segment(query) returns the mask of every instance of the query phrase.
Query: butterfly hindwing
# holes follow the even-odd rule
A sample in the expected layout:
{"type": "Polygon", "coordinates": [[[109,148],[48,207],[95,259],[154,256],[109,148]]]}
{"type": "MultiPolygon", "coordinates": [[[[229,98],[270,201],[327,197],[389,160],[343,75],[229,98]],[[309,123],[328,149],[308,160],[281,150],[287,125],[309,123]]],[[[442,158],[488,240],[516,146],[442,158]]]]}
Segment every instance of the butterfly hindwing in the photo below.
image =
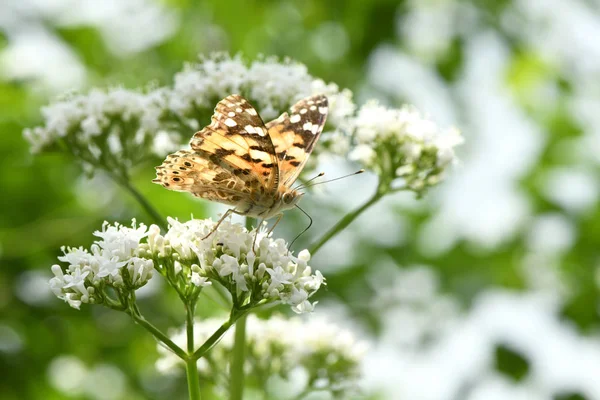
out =
{"type": "Polygon", "coordinates": [[[237,176],[255,190],[259,190],[263,192],[273,192],[277,190],[279,174],[276,153],[264,123],[254,108],[242,97],[238,95],[231,95],[217,103],[211,124],[195,134],[190,144],[194,151],[237,176]]]}
{"type": "Polygon", "coordinates": [[[325,125],[328,109],[328,99],[323,95],[316,95],[298,101],[291,109],[266,125],[267,130],[275,149],[279,165],[279,183],[287,187],[292,185],[302,170],[325,125]]]}

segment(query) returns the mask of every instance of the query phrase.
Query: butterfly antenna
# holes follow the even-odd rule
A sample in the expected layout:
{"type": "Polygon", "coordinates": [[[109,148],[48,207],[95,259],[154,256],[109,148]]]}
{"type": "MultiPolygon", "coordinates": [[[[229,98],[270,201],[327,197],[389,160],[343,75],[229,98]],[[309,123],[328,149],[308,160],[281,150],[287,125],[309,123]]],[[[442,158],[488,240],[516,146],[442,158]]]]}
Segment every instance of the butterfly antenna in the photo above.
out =
{"type": "Polygon", "coordinates": [[[308,213],[303,210],[302,208],[297,205],[296,204],[296,208],[297,208],[301,211],[308,217],[310,221],[308,226],[299,234],[295,237],[288,247],[288,251],[292,246],[299,237],[307,231],[309,230],[313,223],[313,220],[308,213]]]}
{"type": "Polygon", "coordinates": [[[336,178],[329,180],[321,182],[314,183],[309,185],[305,184],[300,188],[297,189],[305,189],[305,188],[314,186],[318,185],[335,181],[363,173],[366,170],[362,169],[361,169],[353,173],[336,178]]]}
{"type": "Polygon", "coordinates": [[[296,188],[295,186],[294,190],[298,190],[302,188],[303,187],[316,179],[325,175],[325,174],[326,173],[322,172],[307,181],[303,183],[300,183],[296,188]]]}

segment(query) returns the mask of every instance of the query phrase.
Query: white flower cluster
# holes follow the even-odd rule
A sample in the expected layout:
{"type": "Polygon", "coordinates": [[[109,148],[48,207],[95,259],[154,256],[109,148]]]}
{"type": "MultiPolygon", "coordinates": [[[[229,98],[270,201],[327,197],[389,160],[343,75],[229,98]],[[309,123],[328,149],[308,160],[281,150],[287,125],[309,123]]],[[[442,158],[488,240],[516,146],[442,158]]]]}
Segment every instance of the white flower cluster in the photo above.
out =
{"type": "Polygon", "coordinates": [[[62,248],[64,255],[57,258],[62,262],[66,263],[68,267],[64,268],[57,264],[53,265],[51,269],[55,276],[49,282],[50,288],[57,297],[64,300],[72,307],[78,309],[82,303],[102,303],[108,300],[105,290],[107,286],[118,289],[129,290],[135,290],[145,285],[153,275],[154,266],[153,260],[140,257],[140,241],[148,235],[147,227],[143,224],[137,226],[134,219],[131,228],[123,226],[117,223],[110,225],[106,222],[102,225],[102,230],[93,234],[101,239],[95,241],[89,251],[82,247],[76,248],[66,247],[62,248]]]}
{"type": "MultiPolygon", "coordinates": [[[[106,90],[93,90],[87,94],[70,94],[42,109],[44,125],[24,130],[24,136],[30,143],[32,152],[55,149],[62,149],[74,155],[87,167],[107,169],[119,175],[144,159],[154,154],[160,157],[178,149],[199,129],[210,122],[210,117],[217,102],[230,94],[241,93],[256,107],[265,121],[276,117],[301,98],[318,93],[327,95],[330,101],[328,125],[336,128],[351,117],[355,109],[351,93],[348,89],[341,90],[333,83],[327,83],[310,75],[305,65],[287,60],[281,61],[275,58],[265,58],[248,64],[239,56],[233,57],[219,53],[202,59],[198,64],[189,65],[175,75],[173,85],[150,90],[132,90],[121,88],[106,90]]],[[[321,142],[325,143],[332,132],[326,132],[321,142]]]]}
{"type": "Polygon", "coordinates": [[[168,100],[164,89],[157,89],[146,93],[120,88],[105,90],[94,89],[88,94],[72,94],[41,109],[46,124],[32,129],[25,129],[24,136],[30,142],[32,151],[37,152],[46,149],[61,140],[74,151],[85,154],[77,154],[91,163],[99,160],[105,152],[115,155],[126,155],[131,156],[140,155],[139,149],[146,147],[151,148],[153,137],[160,129],[160,118],[164,115],[168,100]]]}
{"type": "Polygon", "coordinates": [[[240,224],[223,221],[216,230],[208,238],[204,239],[213,229],[216,224],[211,219],[201,220],[192,220],[182,223],[169,217],[170,230],[163,236],[157,228],[151,228],[148,238],[148,252],[156,261],[158,269],[167,276],[171,260],[177,261],[173,264],[175,275],[183,273],[185,278],[197,286],[206,286],[208,280],[219,282],[231,293],[235,305],[249,307],[276,301],[291,305],[293,310],[298,313],[311,312],[316,304],[308,300],[324,283],[324,276],[318,270],[313,274],[311,268],[307,264],[310,258],[308,251],[304,250],[296,257],[289,252],[283,239],[274,240],[263,231],[249,231],[240,224]]]}
{"type": "MultiPolygon", "coordinates": [[[[281,377],[286,378],[298,368],[302,368],[305,373],[304,387],[299,390],[308,392],[315,389],[333,390],[339,393],[354,388],[360,373],[360,364],[366,352],[366,344],[356,340],[353,334],[321,318],[304,319],[297,317],[287,319],[277,314],[264,321],[252,314],[247,317],[247,367],[252,369],[246,374],[250,384],[266,390],[273,377],[281,377]]],[[[231,358],[233,343],[233,330],[229,330],[218,345],[197,362],[201,375],[216,376],[211,366],[218,365],[220,371],[226,371],[231,358]]],[[[180,359],[167,349],[159,345],[160,357],[155,366],[161,373],[176,373],[182,370],[183,364],[180,359]]],[[[217,317],[196,322],[194,332],[194,342],[199,347],[207,340],[222,323],[217,317]]],[[[186,346],[186,331],[182,329],[170,336],[177,345],[186,346]]]]}
{"type": "Polygon", "coordinates": [[[341,91],[335,83],[327,83],[310,75],[305,65],[287,59],[282,61],[274,57],[270,57],[257,60],[248,65],[240,56],[231,57],[225,54],[218,53],[203,59],[200,63],[187,65],[182,72],[176,74],[170,107],[184,118],[197,118],[198,110],[213,108],[217,101],[233,93],[239,93],[247,97],[265,121],[275,118],[300,99],[315,94],[326,94],[330,103],[328,120],[333,126],[337,126],[352,115],[355,109],[351,91],[345,89],[341,91]]]}
{"type": "Polygon", "coordinates": [[[418,192],[439,182],[446,167],[450,165],[455,159],[454,147],[462,143],[463,139],[459,131],[453,128],[443,131],[432,121],[422,116],[416,108],[407,106],[399,109],[390,109],[371,101],[362,106],[350,125],[350,130],[352,134],[353,147],[349,155],[350,158],[373,170],[384,178],[391,180],[397,177],[403,178],[407,186],[411,189],[418,192]]]}

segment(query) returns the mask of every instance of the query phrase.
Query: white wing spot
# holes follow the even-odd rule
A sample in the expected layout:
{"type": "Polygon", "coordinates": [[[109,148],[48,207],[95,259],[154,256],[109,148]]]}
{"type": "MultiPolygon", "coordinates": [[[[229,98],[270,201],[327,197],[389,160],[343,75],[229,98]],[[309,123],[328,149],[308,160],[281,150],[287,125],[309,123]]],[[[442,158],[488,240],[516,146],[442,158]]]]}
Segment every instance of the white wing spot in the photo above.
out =
{"type": "Polygon", "coordinates": [[[233,127],[237,125],[237,124],[233,119],[229,118],[227,118],[224,122],[226,126],[233,127]]]}
{"type": "Polygon", "coordinates": [[[328,110],[328,108],[326,107],[320,107],[318,108],[320,113],[322,114],[326,114],[328,110]]]}
{"type": "Polygon", "coordinates": [[[316,103],[312,100],[308,100],[307,103],[307,104],[312,105],[316,103]]]}
{"type": "Polygon", "coordinates": [[[298,114],[293,114],[290,118],[290,122],[292,123],[296,123],[300,121],[301,119],[300,115],[298,114]]]}
{"type": "Polygon", "coordinates": [[[239,113],[241,113],[243,111],[242,108],[238,107],[237,109],[236,107],[236,112],[239,113]]]}
{"type": "Polygon", "coordinates": [[[257,115],[257,114],[256,110],[252,108],[249,108],[245,110],[248,114],[255,116],[257,115]]]}
{"type": "Polygon", "coordinates": [[[304,130],[311,131],[313,124],[310,122],[306,122],[303,126],[303,128],[304,130]]]}
{"type": "Polygon", "coordinates": [[[319,125],[315,124],[312,126],[312,130],[311,130],[313,134],[317,134],[317,133],[319,129],[319,125]]]}
{"type": "Polygon", "coordinates": [[[313,105],[310,107],[311,112],[312,111],[313,111],[317,109],[317,107],[313,105]]]}
{"type": "Polygon", "coordinates": [[[307,113],[308,110],[306,108],[302,108],[300,111],[300,114],[303,114],[307,113]]]}
{"type": "Polygon", "coordinates": [[[236,115],[235,112],[229,112],[228,115],[230,117],[234,117],[236,115]]]}
{"type": "Polygon", "coordinates": [[[246,130],[246,132],[251,134],[254,133],[260,133],[251,125],[246,125],[244,129],[246,130]]]}

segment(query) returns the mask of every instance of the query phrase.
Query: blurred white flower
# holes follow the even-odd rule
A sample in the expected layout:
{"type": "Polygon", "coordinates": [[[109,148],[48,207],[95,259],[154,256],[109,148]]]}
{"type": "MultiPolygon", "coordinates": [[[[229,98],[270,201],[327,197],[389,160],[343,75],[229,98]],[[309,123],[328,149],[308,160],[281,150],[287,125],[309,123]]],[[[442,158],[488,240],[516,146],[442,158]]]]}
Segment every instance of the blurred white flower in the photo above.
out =
{"type": "Polygon", "coordinates": [[[370,101],[359,109],[357,116],[353,119],[350,128],[353,133],[354,141],[354,147],[349,156],[367,168],[372,169],[385,179],[403,178],[408,187],[418,192],[429,186],[437,184],[442,177],[445,167],[455,161],[454,148],[464,140],[457,129],[440,130],[434,122],[422,116],[416,108],[408,106],[398,109],[391,109],[380,105],[374,101],[370,101]]]}
{"type": "Polygon", "coordinates": [[[170,266],[170,260],[175,260],[185,277],[197,286],[207,286],[207,279],[218,282],[228,290],[237,301],[237,307],[245,306],[250,307],[275,301],[290,305],[295,312],[300,313],[312,311],[314,305],[307,300],[325,283],[322,274],[317,270],[313,275],[311,267],[307,265],[311,255],[304,249],[297,258],[290,253],[283,239],[273,239],[263,230],[249,231],[241,225],[224,220],[208,238],[204,239],[215,227],[215,223],[211,219],[201,220],[192,220],[182,223],[169,217],[170,228],[164,236],[155,228],[150,228],[147,244],[143,245],[154,258],[159,269],[163,271],[170,266]]]}
{"type": "Polygon", "coordinates": [[[545,197],[549,200],[565,209],[565,210],[576,214],[585,213],[593,209],[596,205],[600,196],[600,186],[595,173],[585,168],[578,168],[556,167],[547,172],[541,190],[545,197]]]}
{"type": "Polygon", "coordinates": [[[126,395],[128,391],[127,382],[124,374],[120,369],[113,365],[109,364],[98,364],[89,369],[80,359],[73,356],[63,355],[52,360],[48,367],[47,372],[49,382],[58,391],[67,396],[84,396],[91,399],[98,400],[114,400],[123,399],[126,395]]]}
{"type": "MultiPolygon", "coordinates": [[[[335,390],[342,394],[345,390],[356,388],[359,375],[359,365],[366,352],[366,344],[358,341],[350,332],[340,328],[326,320],[312,317],[306,320],[296,317],[288,319],[277,315],[272,316],[267,320],[262,320],[251,314],[247,318],[247,365],[252,366],[260,385],[266,388],[268,379],[275,376],[285,377],[294,369],[303,368],[309,377],[306,382],[312,382],[312,387],[304,388],[309,391],[316,389],[318,379],[325,390],[335,390]]],[[[221,371],[226,371],[231,359],[233,344],[233,331],[229,329],[218,345],[205,355],[209,362],[204,359],[197,360],[202,375],[213,376],[212,366],[218,365],[221,371]]],[[[162,346],[158,346],[160,357],[155,366],[162,373],[178,373],[183,371],[183,362],[170,351],[162,346]]],[[[199,348],[218,328],[222,322],[217,317],[196,322],[194,328],[194,342],[199,348]]],[[[171,335],[171,339],[180,346],[186,346],[186,330],[184,328],[171,335]]]]}

